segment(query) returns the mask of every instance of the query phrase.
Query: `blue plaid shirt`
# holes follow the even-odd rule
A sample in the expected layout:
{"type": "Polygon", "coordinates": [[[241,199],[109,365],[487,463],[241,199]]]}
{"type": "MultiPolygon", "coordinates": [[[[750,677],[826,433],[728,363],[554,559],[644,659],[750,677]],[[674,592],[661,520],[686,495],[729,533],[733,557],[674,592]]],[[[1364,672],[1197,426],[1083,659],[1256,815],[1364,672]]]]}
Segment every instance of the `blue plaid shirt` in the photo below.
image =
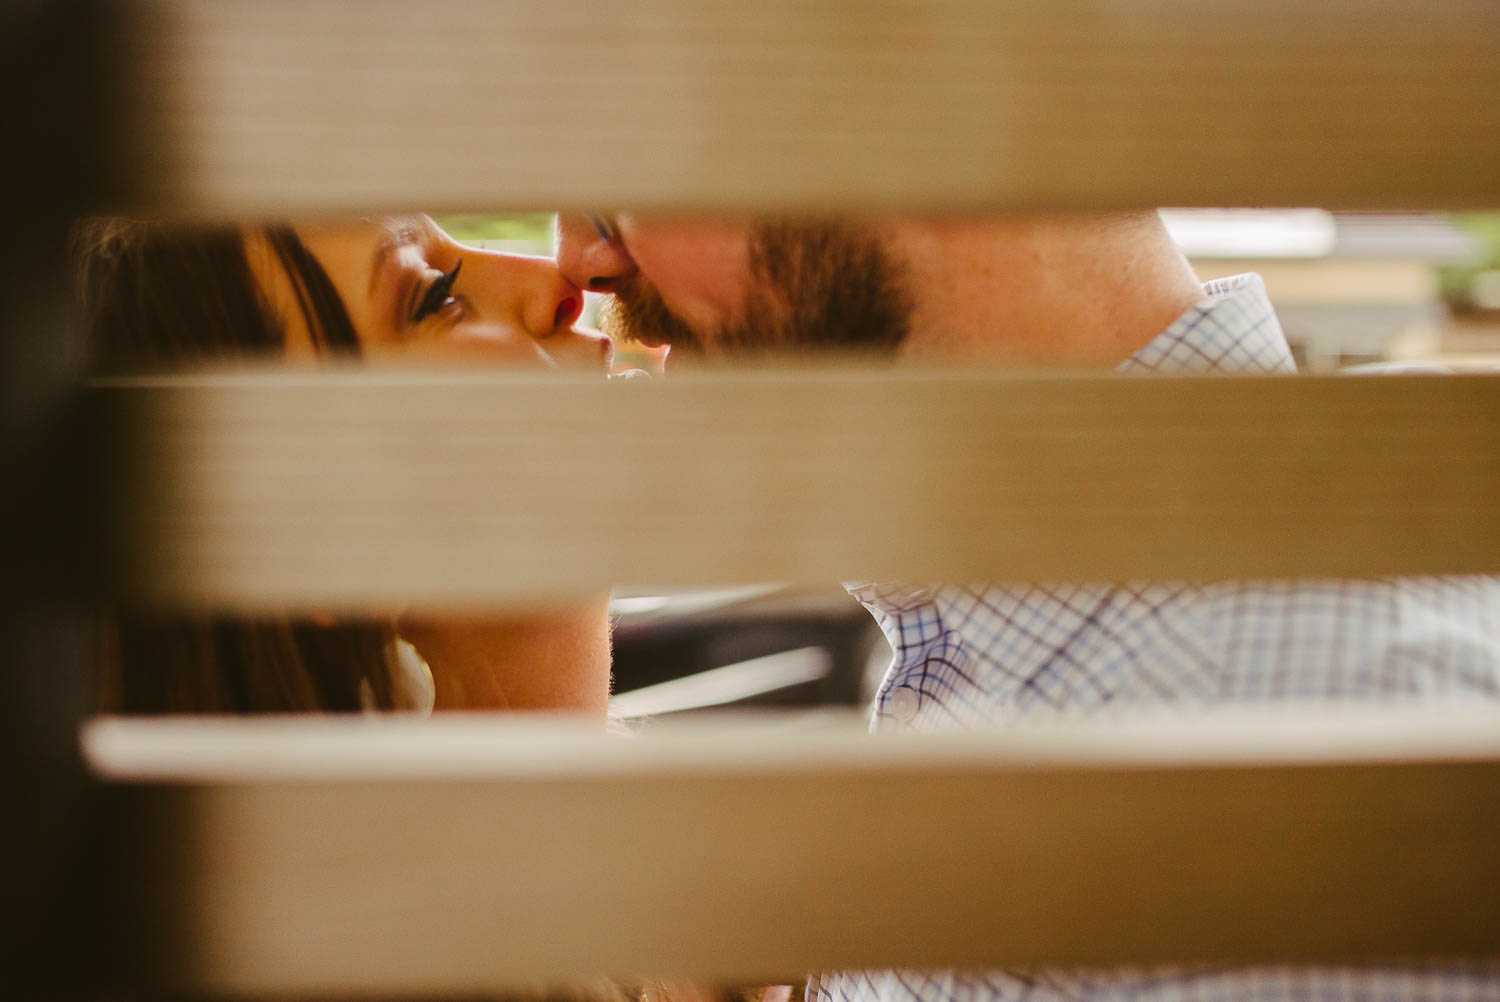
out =
{"type": "MultiPolygon", "coordinates": [[[[1299,700],[1379,700],[1500,696],[1500,578],[1469,577],[1346,581],[1162,582],[932,586],[857,581],[848,588],[874,615],[895,653],[874,701],[873,730],[927,730],[996,726],[1008,720],[1095,711],[1110,706],[1175,704],[1184,707],[1299,700]]],[[[960,973],[893,971],[827,973],[810,980],[808,998],[820,1002],[1014,1002],[1298,1000],[1302,1002],[1500,1002],[1500,964],[1449,964],[1388,968],[1194,968],[960,973]]],[[[1181,372],[1294,373],[1293,359],[1259,276],[1244,275],[1206,285],[1207,297],[1118,368],[1126,373],[1181,372]]],[[[997,929],[1026,915],[996,915],[997,929]]]]}

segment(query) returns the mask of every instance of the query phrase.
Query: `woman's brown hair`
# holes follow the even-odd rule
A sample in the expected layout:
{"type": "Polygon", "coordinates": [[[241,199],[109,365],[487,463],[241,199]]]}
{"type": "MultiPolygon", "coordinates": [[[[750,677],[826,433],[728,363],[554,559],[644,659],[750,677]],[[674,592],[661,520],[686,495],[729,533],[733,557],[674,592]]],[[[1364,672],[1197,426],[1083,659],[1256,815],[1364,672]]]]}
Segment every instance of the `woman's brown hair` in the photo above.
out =
{"type": "MultiPolygon", "coordinates": [[[[381,709],[393,706],[386,654],[393,630],[372,621],[277,618],[191,617],[132,609],[106,615],[101,623],[100,710],[124,714],[354,712],[366,701],[381,709]]],[[[279,355],[285,348],[285,329],[259,287],[246,254],[246,231],[236,226],[192,227],[108,219],[83,222],[74,234],[78,285],[95,371],[109,373],[154,370],[207,361],[279,355]]],[[[289,226],[268,226],[261,231],[289,279],[318,351],[331,354],[358,354],[358,337],[328,275],[289,226]]]]}

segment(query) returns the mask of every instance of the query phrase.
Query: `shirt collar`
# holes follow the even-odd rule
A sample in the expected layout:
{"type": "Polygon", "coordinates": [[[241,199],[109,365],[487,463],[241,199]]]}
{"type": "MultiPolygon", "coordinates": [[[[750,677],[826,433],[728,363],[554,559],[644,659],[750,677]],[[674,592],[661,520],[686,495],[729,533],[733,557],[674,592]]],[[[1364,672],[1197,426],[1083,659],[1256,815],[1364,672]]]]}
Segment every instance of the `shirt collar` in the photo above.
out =
{"type": "Polygon", "coordinates": [[[1128,373],[1153,372],[1184,373],[1220,371],[1243,373],[1296,373],[1295,364],[1260,275],[1248,273],[1212,281],[1204,286],[1205,298],[1190,308],[1169,327],[1116,369],[1128,373]]]}

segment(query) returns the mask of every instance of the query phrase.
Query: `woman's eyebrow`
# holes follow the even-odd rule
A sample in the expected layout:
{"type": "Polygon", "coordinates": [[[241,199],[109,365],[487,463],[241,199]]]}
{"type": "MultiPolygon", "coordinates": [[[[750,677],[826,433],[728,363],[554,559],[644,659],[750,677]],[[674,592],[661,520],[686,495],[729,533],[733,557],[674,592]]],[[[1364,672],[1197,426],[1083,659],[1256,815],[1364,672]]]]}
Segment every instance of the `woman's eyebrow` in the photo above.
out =
{"type": "Polygon", "coordinates": [[[373,297],[380,279],[398,249],[411,242],[411,230],[403,221],[391,220],[384,227],[384,232],[381,238],[376,244],[371,261],[367,295],[373,297]]]}
{"type": "Polygon", "coordinates": [[[375,245],[375,253],[371,258],[371,279],[365,296],[375,296],[375,289],[398,251],[419,241],[422,236],[422,216],[393,216],[380,222],[384,233],[375,245]]]}

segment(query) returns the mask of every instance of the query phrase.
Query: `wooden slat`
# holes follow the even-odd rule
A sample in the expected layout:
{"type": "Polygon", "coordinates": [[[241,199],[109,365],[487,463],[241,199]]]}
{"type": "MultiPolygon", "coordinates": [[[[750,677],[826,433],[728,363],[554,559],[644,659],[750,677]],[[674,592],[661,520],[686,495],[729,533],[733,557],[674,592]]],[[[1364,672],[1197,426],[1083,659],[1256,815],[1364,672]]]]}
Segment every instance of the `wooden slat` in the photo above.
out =
{"type": "Polygon", "coordinates": [[[747,372],[624,384],[498,374],[438,375],[345,372],[166,378],[97,386],[92,392],[106,425],[134,430],[133,477],[105,495],[130,547],[113,570],[119,592],[170,604],[255,610],[296,604],[363,609],[395,602],[442,609],[616,585],[676,585],[898,577],[913,580],[1093,580],[1460,573],[1500,571],[1500,380],[1490,377],[1150,379],[862,372],[747,372]]]}
{"type": "Polygon", "coordinates": [[[157,987],[234,996],[472,992],[591,974],[660,973],[715,980],[784,977],[817,968],[1347,960],[1495,954],[1500,947],[1500,718],[1494,710],[1343,710],[1136,717],[990,734],[891,738],[720,725],[626,740],[568,726],[476,718],[445,721],[97,722],[84,736],[89,759],[112,781],[156,853],[138,864],[139,894],[127,909],[134,926],[168,939],[143,951],[159,963],[136,976],[157,987]]]}
{"type": "Polygon", "coordinates": [[[604,206],[778,209],[1083,207],[1270,204],[1365,208],[1500,205],[1500,8],[1488,0],[1335,0],[1226,0],[1207,8],[1194,0],[1063,0],[1059,2],[773,0],[747,5],[737,0],[550,0],[544,3],[362,1],[140,0],[136,61],[141,71],[136,142],[139,210],[200,215],[418,208],[604,206]]]}

